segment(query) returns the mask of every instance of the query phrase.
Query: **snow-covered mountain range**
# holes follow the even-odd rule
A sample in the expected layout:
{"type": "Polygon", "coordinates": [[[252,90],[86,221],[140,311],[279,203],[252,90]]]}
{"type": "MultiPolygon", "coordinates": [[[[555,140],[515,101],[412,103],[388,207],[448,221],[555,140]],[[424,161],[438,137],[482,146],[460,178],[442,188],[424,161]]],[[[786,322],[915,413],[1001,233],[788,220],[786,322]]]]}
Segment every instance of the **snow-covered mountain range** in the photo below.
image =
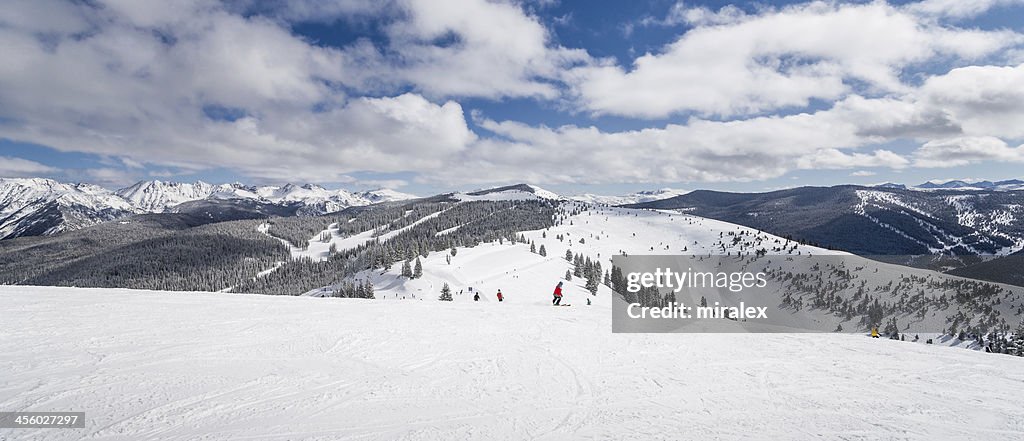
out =
{"type": "Polygon", "coordinates": [[[1003,180],[997,181],[964,179],[966,180],[953,180],[943,181],[933,180],[914,186],[908,186],[903,184],[893,183],[887,183],[876,185],[876,187],[885,188],[889,188],[908,189],[925,191],[946,190],[968,190],[1009,191],[1024,190],[1024,180],[1016,179],[1003,180]]]}
{"type": "Polygon", "coordinates": [[[91,184],[69,184],[41,178],[0,178],[0,239],[24,236],[49,235],[139,213],[161,213],[187,202],[206,200],[239,200],[294,207],[298,215],[316,215],[338,211],[350,206],[359,206],[382,202],[411,199],[417,196],[386,189],[357,192],[342,189],[330,190],[317,185],[249,186],[238,183],[216,185],[203,182],[185,183],[158,181],[142,181],[128,187],[113,191],[91,184]]]}
{"type": "Polygon", "coordinates": [[[0,239],[23,236],[49,235],[80,228],[136,213],[140,211],[129,201],[104,188],[88,184],[72,184],[60,183],[49,179],[30,178],[26,179],[0,179],[0,239]]]}

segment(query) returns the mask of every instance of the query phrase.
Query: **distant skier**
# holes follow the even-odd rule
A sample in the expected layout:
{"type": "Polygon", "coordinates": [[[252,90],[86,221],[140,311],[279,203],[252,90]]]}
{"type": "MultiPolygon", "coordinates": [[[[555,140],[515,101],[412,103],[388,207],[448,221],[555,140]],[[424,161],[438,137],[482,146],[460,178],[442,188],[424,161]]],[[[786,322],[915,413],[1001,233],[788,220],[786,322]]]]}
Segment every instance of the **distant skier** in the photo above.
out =
{"type": "Polygon", "coordinates": [[[879,335],[877,327],[872,327],[871,333],[871,337],[874,338],[879,338],[879,335]]]}
{"type": "Polygon", "coordinates": [[[500,289],[499,289],[497,293],[497,298],[499,302],[502,302],[503,300],[503,295],[500,289]]]}
{"type": "Polygon", "coordinates": [[[556,287],[553,294],[554,298],[553,299],[552,304],[557,306],[560,305],[561,300],[563,295],[562,292],[562,282],[559,282],[556,287]]]}
{"type": "Polygon", "coordinates": [[[480,292],[474,292],[474,298],[473,296],[474,301],[479,301],[480,298],[479,293],[480,292]]]}

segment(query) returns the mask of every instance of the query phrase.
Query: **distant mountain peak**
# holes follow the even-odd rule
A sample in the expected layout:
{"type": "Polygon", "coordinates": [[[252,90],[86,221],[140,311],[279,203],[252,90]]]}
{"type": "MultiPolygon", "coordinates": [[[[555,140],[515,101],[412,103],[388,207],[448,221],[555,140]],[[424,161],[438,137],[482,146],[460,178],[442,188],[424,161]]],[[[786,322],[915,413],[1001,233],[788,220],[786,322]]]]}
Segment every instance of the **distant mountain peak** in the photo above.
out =
{"type": "Polygon", "coordinates": [[[1024,181],[1017,179],[1002,180],[998,181],[969,179],[956,179],[946,181],[930,180],[924,183],[918,185],[913,188],[929,190],[960,189],[969,190],[973,189],[1006,191],[1015,190],[1024,190],[1024,181]]]}
{"type": "Polygon", "coordinates": [[[560,200],[564,198],[556,193],[544,189],[535,185],[523,183],[478,190],[465,193],[457,193],[456,198],[463,200],[510,200],[535,199],[560,200]]]}
{"type": "Polygon", "coordinates": [[[584,194],[573,196],[572,199],[578,201],[610,205],[625,205],[649,202],[666,199],[690,193],[690,190],[670,188],[666,187],[655,190],[642,190],[627,195],[615,196],[588,194],[584,194]]]}

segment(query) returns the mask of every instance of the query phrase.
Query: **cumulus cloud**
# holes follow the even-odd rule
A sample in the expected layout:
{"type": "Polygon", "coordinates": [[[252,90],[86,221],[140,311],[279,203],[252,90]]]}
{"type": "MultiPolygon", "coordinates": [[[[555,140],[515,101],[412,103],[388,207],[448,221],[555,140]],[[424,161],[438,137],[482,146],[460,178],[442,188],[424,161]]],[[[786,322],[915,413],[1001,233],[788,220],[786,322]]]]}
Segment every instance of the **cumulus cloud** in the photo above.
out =
{"type": "Polygon", "coordinates": [[[1024,64],[1014,66],[972,66],[953,69],[948,73],[928,78],[920,89],[915,94],[920,106],[944,112],[957,121],[967,135],[987,135],[1015,139],[1024,138],[1024,64]]]}
{"type": "Polygon", "coordinates": [[[914,152],[915,164],[920,167],[952,167],[987,161],[1024,162],[1024,146],[1011,147],[1003,140],[993,137],[979,136],[981,137],[963,137],[929,141],[914,152]]]}
{"type": "Polygon", "coordinates": [[[548,182],[616,182],[745,181],[776,177],[798,168],[905,167],[909,161],[890,151],[878,150],[868,153],[847,153],[840,150],[860,148],[875,142],[875,138],[861,135],[863,119],[857,117],[855,106],[839,105],[832,109],[811,114],[761,117],[735,121],[716,121],[693,118],[686,124],[669,124],[663,127],[629,131],[607,132],[594,127],[563,126],[555,128],[529,126],[518,122],[481,120],[476,123],[501,139],[482,142],[467,151],[473,154],[463,162],[469,170],[486,170],[482,176],[513,180],[518,176],[534,178],[548,182]]]}
{"type": "Polygon", "coordinates": [[[78,22],[45,27],[28,20],[18,22],[24,28],[0,27],[0,42],[5,48],[5,62],[0,65],[0,137],[30,141],[67,151],[80,151],[124,158],[131,163],[147,163],[193,170],[224,165],[259,178],[338,180],[346,172],[362,170],[391,171],[435,169],[476,137],[466,125],[461,106],[454,101],[432,102],[415,93],[376,98],[348,97],[342,90],[352,68],[342,50],[311,45],[275,22],[256,16],[247,18],[222,10],[217,3],[196,2],[168,5],[159,1],[151,10],[138,2],[107,2],[93,8],[64,3],[51,5],[56,15],[81,17],[78,22]],[[222,109],[226,117],[211,117],[210,108],[222,109]]]}
{"type": "Polygon", "coordinates": [[[387,29],[390,40],[389,50],[399,54],[402,64],[389,70],[389,75],[402,82],[413,84],[429,96],[473,96],[493,98],[512,97],[537,97],[549,99],[557,98],[560,93],[554,81],[567,66],[588,61],[589,57],[584,50],[568,49],[552,44],[549,32],[535,17],[527,15],[517,4],[479,0],[404,0],[399,3],[410,19],[395,23],[387,29]],[[437,45],[439,39],[445,44],[437,45]]]}
{"type": "Polygon", "coordinates": [[[876,167],[905,168],[909,162],[906,158],[887,150],[876,150],[870,154],[860,153],[845,153],[836,149],[824,149],[809,155],[798,158],[797,163],[800,168],[811,169],[845,169],[857,167],[876,167]]]}
{"type": "Polygon", "coordinates": [[[749,15],[727,8],[713,17],[704,9],[689,9],[675,13],[694,26],[658,53],[649,53],[639,57],[628,67],[609,62],[577,67],[567,77],[578,104],[592,113],[644,118],[659,118],[683,112],[695,112],[702,115],[741,116],[790,107],[805,108],[812,99],[835,100],[859,91],[871,93],[903,93],[910,88],[899,76],[904,68],[941,57],[970,60],[981,58],[1022,41],[1020,35],[1009,31],[983,31],[943,26],[885,3],[851,4],[812,2],[749,15]]]}

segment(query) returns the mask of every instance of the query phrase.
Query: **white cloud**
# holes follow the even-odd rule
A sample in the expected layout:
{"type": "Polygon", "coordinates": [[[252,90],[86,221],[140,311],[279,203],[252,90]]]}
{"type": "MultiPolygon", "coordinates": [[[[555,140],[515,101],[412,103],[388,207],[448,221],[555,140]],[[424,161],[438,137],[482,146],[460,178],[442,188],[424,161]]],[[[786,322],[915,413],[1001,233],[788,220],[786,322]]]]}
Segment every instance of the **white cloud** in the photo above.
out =
{"type": "Polygon", "coordinates": [[[1015,5],[1019,5],[1024,4],[1024,0],[926,0],[907,5],[906,9],[911,12],[928,16],[947,18],[966,18],[978,16],[991,9],[998,6],[1015,5]]]}
{"type": "Polygon", "coordinates": [[[961,137],[930,141],[914,152],[915,165],[921,167],[955,167],[985,161],[1024,162],[1024,146],[1011,147],[1003,140],[993,137],[961,137]]]}
{"type": "Polygon", "coordinates": [[[57,171],[57,169],[34,161],[14,157],[0,156],[0,177],[32,177],[47,173],[52,173],[57,171]]]}
{"type": "Polygon", "coordinates": [[[806,169],[845,169],[859,167],[876,167],[903,168],[910,164],[908,160],[888,150],[876,150],[870,154],[858,153],[845,153],[835,149],[822,149],[811,155],[803,156],[797,159],[798,167],[806,169]]]}
{"type": "MultiPolygon", "coordinates": [[[[594,113],[644,118],[658,118],[689,111],[704,115],[732,116],[753,114],[789,107],[804,108],[812,99],[835,100],[862,89],[861,93],[903,93],[911,88],[899,77],[905,68],[941,57],[970,60],[980,58],[1021,42],[1021,36],[1008,31],[983,31],[942,26],[882,2],[863,4],[840,4],[813,2],[750,15],[724,10],[727,19],[686,18],[696,25],[658,53],[641,55],[628,68],[608,62],[600,65],[587,65],[573,69],[567,78],[580,106],[594,113]]],[[[694,13],[683,12],[684,18],[694,13]]]]}
{"type": "Polygon", "coordinates": [[[928,78],[920,89],[914,94],[917,98],[920,106],[937,109],[948,114],[956,120],[966,134],[979,136],[983,135],[1017,139],[1024,138],[1024,64],[1016,66],[972,66],[954,69],[946,74],[928,78]]]}
{"type": "Polygon", "coordinates": [[[7,49],[0,67],[0,137],[38,143],[67,151],[79,151],[123,158],[126,164],[148,163],[191,170],[227,166],[257,178],[332,180],[358,170],[395,171],[436,169],[476,137],[467,127],[460,104],[450,101],[436,104],[415,94],[376,98],[351,98],[341,91],[355,69],[340,50],[313,46],[272,21],[257,17],[243,18],[206,3],[178,4],[169,10],[150,9],[136,2],[112,2],[92,9],[69,4],[52,5],[57,16],[81,14],[84,22],[102,24],[86,35],[52,34],[42,37],[36,32],[50,28],[20,29],[0,27],[0,44],[7,49]],[[203,111],[211,106],[237,112],[235,121],[210,119],[203,111]]]}
{"type": "Polygon", "coordinates": [[[798,168],[906,167],[910,161],[892,152],[882,149],[866,153],[844,151],[877,143],[876,136],[864,136],[858,106],[842,103],[832,109],[811,114],[751,118],[739,121],[712,121],[693,118],[686,125],[670,124],[660,128],[607,133],[595,127],[564,126],[555,128],[530,126],[512,121],[499,122],[483,119],[476,122],[502,140],[485,139],[466,151],[470,155],[461,162],[467,170],[475,170],[480,177],[506,181],[530,179],[538,182],[605,183],[627,182],[746,181],[776,177],[798,168]]]}
{"type": "Polygon", "coordinates": [[[402,64],[391,69],[389,74],[399,81],[412,84],[429,96],[528,97],[557,98],[560,92],[552,80],[558,77],[564,68],[574,63],[586,61],[588,57],[584,51],[566,49],[552,44],[548,30],[534,17],[526,15],[518,4],[480,0],[404,0],[399,3],[410,19],[397,22],[389,27],[390,49],[398,54],[402,64]],[[439,40],[446,40],[444,45],[435,44],[439,40]]]}
{"type": "Polygon", "coordinates": [[[859,170],[854,172],[850,173],[850,176],[855,177],[867,177],[874,176],[878,173],[872,171],[864,170],[859,170]]]}

